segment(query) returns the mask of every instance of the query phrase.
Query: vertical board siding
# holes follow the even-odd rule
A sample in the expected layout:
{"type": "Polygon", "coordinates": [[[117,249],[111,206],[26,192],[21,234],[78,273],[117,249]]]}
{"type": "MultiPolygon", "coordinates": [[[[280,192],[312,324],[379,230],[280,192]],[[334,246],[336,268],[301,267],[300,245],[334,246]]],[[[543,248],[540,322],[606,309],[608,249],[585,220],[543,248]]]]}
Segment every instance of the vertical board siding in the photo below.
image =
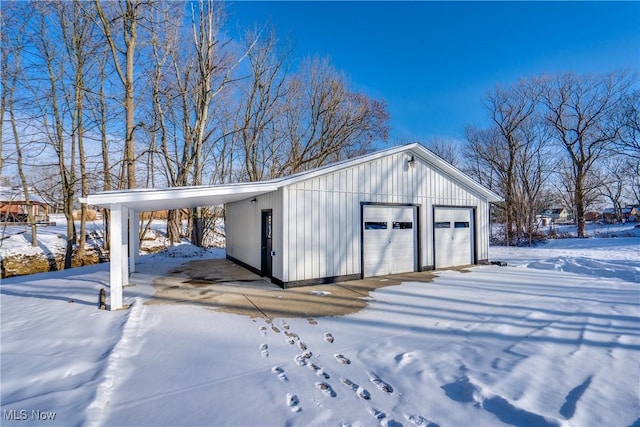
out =
{"type": "Polygon", "coordinates": [[[227,204],[225,225],[227,237],[226,242],[226,250],[227,254],[259,270],[261,269],[261,211],[267,209],[272,209],[272,249],[274,253],[272,275],[280,280],[283,276],[283,267],[282,258],[285,253],[282,237],[285,219],[283,215],[282,204],[282,191],[276,191],[256,197],[256,203],[250,203],[251,198],[227,204]]]}
{"type": "Polygon", "coordinates": [[[361,202],[414,204],[419,206],[420,267],[432,266],[434,258],[433,241],[433,207],[438,205],[474,207],[476,220],[476,256],[478,260],[488,259],[489,213],[488,203],[471,190],[417,156],[414,157],[418,163],[414,169],[406,164],[412,153],[405,152],[377,159],[328,174],[297,182],[277,191],[258,196],[256,203],[250,203],[249,199],[227,204],[227,254],[259,270],[261,266],[261,213],[263,209],[273,209],[273,277],[286,282],[356,274],[361,274],[361,202]]]}
{"type": "Polygon", "coordinates": [[[434,257],[432,215],[434,205],[475,207],[477,260],[488,259],[488,203],[453,178],[415,156],[418,163],[415,168],[410,168],[406,162],[412,155],[406,152],[385,157],[290,185],[285,195],[289,212],[284,214],[289,223],[288,237],[284,249],[288,265],[288,281],[308,280],[317,278],[361,274],[361,202],[417,204],[419,208],[419,221],[421,252],[420,266],[432,266],[434,257]]]}

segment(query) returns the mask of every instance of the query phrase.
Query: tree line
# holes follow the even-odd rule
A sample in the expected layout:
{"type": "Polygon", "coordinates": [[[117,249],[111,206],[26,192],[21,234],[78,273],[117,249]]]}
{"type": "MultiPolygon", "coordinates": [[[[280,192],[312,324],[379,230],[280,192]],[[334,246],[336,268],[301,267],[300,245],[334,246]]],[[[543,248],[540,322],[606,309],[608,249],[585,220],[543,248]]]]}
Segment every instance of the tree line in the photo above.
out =
{"type": "MultiPolygon", "coordinates": [[[[237,30],[241,36],[231,37],[224,2],[200,0],[187,3],[150,0],[3,2],[1,43],[0,170],[15,170],[26,195],[32,188],[61,209],[67,220],[67,266],[75,250],[82,251],[86,241],[87,206],[76,206],[77,198],[93,192],[141,187],[172,187],[262,180],[286,175],[369,152],[389,139],[389,115],[385,102],[354,89],[345,73],[335,68],[327,58],[311,57],[298,60],[289,44],[280,40],[268,25],[237,30]],[[73,214],[79,211],[80,229],[76,230],[73,214]]],[[[424,141],[430,149],[506,199],[494,207],[494,217],[504,224],[504,244],[520,244],[536,237],[536,214],[552,203],[572,208],[580,237],[585,235],[585,214],[595,201],[605,198],[619,209],[627,191],[639,198],[640,131],[638,79],[636,74],[620,71],[605,74],[537,76],[492,89],[483,100],[491,123],[487,127],[467,126],[463,146],[436,139],[424,141]]],[[[167,237],[175,242],[185,235],[201,246],[207,229],[219,213],[197,207],[189,212],[187,230],[182,229],[184,211],[168,211],[167,237]]],[[[34,246],[37,240],[35,221],[31,218],[34,246]]]]}
{"type": "Polygon", "coordinates": [[[469,126],[465,130],[465,169],[481,183],[502,195],[506,201],[496,205],[496,215],[504,226],[503,243],[518,244],[533,240],[537,231],[536,215],[548,207],[567,207],[577,225],[577,236],[585,237],[586,212],[597,203],[604,200],[620,211],[624,198],[640,204],[640,112],[640,92],[637,85],[637,75],[626,71],[616,71],[604,74],[579,75],[568,73],[552,76],[544,75],[523,79],[508,87],[497,86],[483,100],[491,120],[488,127],[469,126]]]}
{"type": "MultiPolygon", "coordinates": [[[[67,220],[67,267],[75,248],[81,252],[85,246],[87,207],[76,205],[78,197],[94,192],[141,187],[187,186],[263,180],[310,169],[326,163],[366,153],[388,138],[389,116],[385,102],[354,89],[345,73],[335,68],[327,58],[311,57],[294,61],[293,49],[267,26],[239,29],[240,36],[230,37],[224,2],[201,0],[186,3],[149,0],[93,1],[2,2],[2,94],[0,106],[3,121],[0,150],[0,174],[8,167],[18,171],[25,193],[33,189],[60,207],[67,220]],[[80,229],[76,230],[73,212],[79,207],[80,229]]],[[[174,242],[187,233],[195,244],[202,245],[207,221],[215,220],[216,213],[198,207],[189,213],[188,230],[181,230],[182,212],[169,211],[167,237],[174,242]]],[[[34,246],[37,240],[35,223],[31,217],[34,246]]]]}

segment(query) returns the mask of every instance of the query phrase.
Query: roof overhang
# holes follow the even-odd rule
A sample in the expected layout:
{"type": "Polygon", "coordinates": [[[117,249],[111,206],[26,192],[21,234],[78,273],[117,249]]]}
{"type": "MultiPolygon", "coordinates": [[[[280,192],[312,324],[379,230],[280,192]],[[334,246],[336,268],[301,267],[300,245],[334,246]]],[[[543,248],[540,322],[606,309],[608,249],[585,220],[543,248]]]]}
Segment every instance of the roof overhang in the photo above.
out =
{"type": "Polygon", "coordinates": [[[111,191],[96,193],[80,199],[80,203],[107,208],[117,204],[132,210],[141,212],[146,211],[168,210],[175,209],[220,205],[258,196],[278,189],[279,185],[269,182],[258,182],[256,183],[249,183],[207,186],[180,187],[161,189],[135,189],[116,191],[111,191]]]}

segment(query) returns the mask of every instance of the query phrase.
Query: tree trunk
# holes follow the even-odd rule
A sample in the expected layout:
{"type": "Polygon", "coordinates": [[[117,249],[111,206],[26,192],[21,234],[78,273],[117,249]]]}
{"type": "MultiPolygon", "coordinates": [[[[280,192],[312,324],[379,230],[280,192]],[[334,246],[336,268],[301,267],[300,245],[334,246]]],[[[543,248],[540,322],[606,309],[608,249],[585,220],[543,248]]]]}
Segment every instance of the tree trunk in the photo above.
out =
{"type": "Polygon", "coordinates": [[[172,245],[180,242],[181,218],[181,210],[169,210],[167,213],[167,238],[172,245]]]}

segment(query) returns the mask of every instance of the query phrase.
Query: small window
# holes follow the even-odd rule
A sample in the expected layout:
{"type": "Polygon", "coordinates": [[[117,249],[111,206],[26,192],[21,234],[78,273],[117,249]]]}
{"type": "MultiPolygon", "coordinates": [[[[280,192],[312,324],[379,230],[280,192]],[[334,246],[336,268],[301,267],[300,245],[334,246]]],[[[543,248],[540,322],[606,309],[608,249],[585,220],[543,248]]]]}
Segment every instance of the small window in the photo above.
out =
{"type": "Polygon", "coordinates": [[[387,228],[387,222],[365,222],[365,230],[386,230],[387,228]]]}
{"type": "Polygon", "coordinates": [[[468,228],[470,227],[470,223],[468,222],[460,222],[456,221],[455,224],[455,228],[468,228]]]}
{"type": "Polygon", "coordinates": [[[393,229],[412,229],[413,227],[413,223],[411,222],[393,222],[392,225],[393,229]]]}
{"type": "Polygon", "coordinates": [[[450,222],[446,221],[448,222],[435,222],[435,228],[450,228],[451,226],[450,222]]]}

